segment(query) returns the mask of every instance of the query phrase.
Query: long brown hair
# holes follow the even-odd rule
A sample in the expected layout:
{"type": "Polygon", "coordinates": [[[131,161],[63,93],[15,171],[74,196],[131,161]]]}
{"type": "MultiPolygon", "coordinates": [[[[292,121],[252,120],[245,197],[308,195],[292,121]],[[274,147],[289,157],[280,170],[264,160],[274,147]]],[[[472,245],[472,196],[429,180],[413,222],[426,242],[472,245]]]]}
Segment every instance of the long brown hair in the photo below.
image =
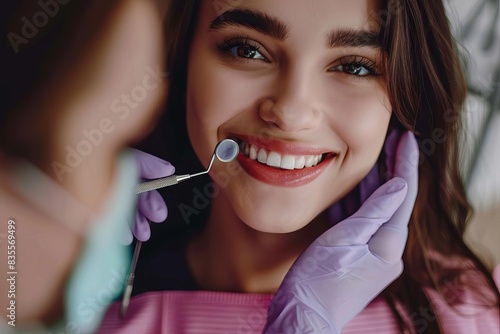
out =
{"type": "MultiPolygon", "coordinates": [[[[459,131],[461,127],[461,112],[466,93],[466,86],[460,63],[442,2],[435,0],[387,0],[382,2],[379,18],[381,24],[380,39],[384,49],[385,67],[389,95],[394,113],[392,125],[415,133],[421,149],[421,158],[419,170],[419,191],[409,227],[409,237],[404,256],[405,269],[402,275],[382,293],[384,297],[392,307],[402,330],[412,327],[419,332],[440,333],[439,316],[433,309],[423,288],[430,288],[438,292],[448,304],[455,305],[457,300],[444,297],[445,292],[456,292],[466,286],[469,290],[479,292],[471,283],[471,278],[485,288],[478,294],[487,306],[499,309],[500,294],[488,269],[468,248],[462,238],[466,224],[471,214],[471,207],[467,199],[459,169],[459,131]],[[426,308],[429,314],[436,317],[437,321],[417,318],[422,308],[426,308]],[[408,315],[401,314],[397,305],[404,306],[408,315]]],[[[169,133],[176,141],[177,152],[168,151],[168,158],[191,151],[185,125],[185,110],[187,62],[190,43],[197,20],[200,4],[199,0],[173,1],[167,13],[165,26],[168,60],[171,82],[166,116],[171,127],[169,133]]]]}
{"type": "MultiPolygon", "coordinates": [[[[403,258],[405,265],[403,275],[384,292],[387,300],[401,302],[412,315],[417,315],[423,306],[439,319],[422,288],[430,286],[443,296],[445,292],[455,294],[465,286],[480,293],[479,297],[485,301],[485,306],[499,307],[500,294],[487,268],[470,250],[463,241],[463,234],[472,210],[465,193],[462,177],[459,168],[459,133],[462,128],[461,113],[466,93],[466,84],[442,1],[388,0],[385,4],[387,19],[382,25],[380,37],[385,49],[388,90],[394,112],[399,122],[406,128],[415,131],[420,144],[419,191],[409,227],[409,238],[403,258]],[[473,286],[489,287],[490,292],[480,291],[473,286]]],[[[439,322],[427,321],[421,323],[420,329],[430,333],[440,333],[439,322]]],[[[443,298],[448,304],[455,305],[453,298],[443,298]]],[[[417,318],[412,320],[415,326],[421,319],[417,318]]]]}

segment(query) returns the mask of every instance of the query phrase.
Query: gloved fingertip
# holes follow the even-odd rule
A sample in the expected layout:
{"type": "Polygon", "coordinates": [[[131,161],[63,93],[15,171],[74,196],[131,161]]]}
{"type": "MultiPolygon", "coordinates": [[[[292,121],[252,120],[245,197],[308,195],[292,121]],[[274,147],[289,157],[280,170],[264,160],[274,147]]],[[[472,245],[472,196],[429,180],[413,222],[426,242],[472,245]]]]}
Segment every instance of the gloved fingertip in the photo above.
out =
{"type": "Polygon", "coordinates": [[[414,133],[410,131],[406,131],[401,137],[401,139],[398,146],[398,149],[419,151],[417,150],[419,150],[418,142],[417,141],[414,133]]]}
{"type": "Polygon", "coordinates": [[[175,167],[169,162],[162,160],[159,159],[155,165],[151,165],[150,169],[148,174],[161,175],[161,177],[172,175],[175,171],[175,167]]]}
{"type": "Polygon", "coordinates": [[[145,241],[149,240],[151,233],[149,223],[146,217],[141,214],[138,211],[136,214],[136,222],[133,228],[133,233],[136,238],[141,241],[145,241]]]}
{"type": "Polygon", "coordinates": [[[167,217],[168,213],[168,209],[162,197],[158,193],[158,196],[153,196],[157,198],[155,200],[151,199],[151,205],[154,210],[154,214],[151,220],[158,223],[165,221],[167,217]]]}
{"type": "Polygon", "coordinates": [[[141,178],[146,179],[152,179],[156,178],[165,177],[171,175],[175,172],[175,167],[169,162],[148,153],[139,150],[133,149],[134,156],[139,170],[139,174],[141,178]]]}
{"type": "Polygon", "coordinates": [[[163,222],[166,218],[168,213],[167,206],[165,202],[159,192],[155,190],[140,195],[139,197],[138,210],[146,217],[151,221],[156,222],[163,222]]]}
{"type": "Polygon", "coordinates": [[[168,208],[165,206],[161,208],[156,212],[156,219],[150,219],[151,222],[157,223],[161,223],[165,221],[167,219],[168,215],[168,208]]]}
{"type": "Polygon", "coordinates": [[[138,231],[135,233],[136,237],[136,239],[142,242],[144,242],[150,239],[151,235],[151,233],[149,229],[148,230],[140,231],[140,232],[138,231]]]}
{"type": "Polygon", "coordinates": [[[165,168],[165,174],[171,175],[175,173],[175,167],[171,164],[168,162],[164,162],[166,163],[165,168]]]}

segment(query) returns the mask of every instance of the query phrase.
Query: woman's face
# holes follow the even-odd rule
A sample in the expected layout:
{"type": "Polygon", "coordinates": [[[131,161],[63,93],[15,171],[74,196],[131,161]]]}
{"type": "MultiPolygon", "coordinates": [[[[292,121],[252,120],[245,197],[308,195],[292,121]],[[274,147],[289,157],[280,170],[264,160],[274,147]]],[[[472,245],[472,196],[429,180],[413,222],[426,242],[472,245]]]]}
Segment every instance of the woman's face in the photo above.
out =
{"type": "Polygon", "coordinates": [[[214,1],[202,0],[199,16],[189,55],[187,95],[187,122],[190,139],[196,153],[204,165],[208,165],[216,143],[228,137],[237,139],[243,149],[237,160],[229,164],[215,163],[210,174],[220,189],[214,200],[226,203],[234,214],[252,228],[266,232],[290,232],[303,227],[329,206],[355,187],[374,165],[383,145],[391,114],[391,109],[386,90],[377,38],[378,27],[376,2],[367,0],[272,0],[228,1],[229,6],[214,5],[214,1]]]}

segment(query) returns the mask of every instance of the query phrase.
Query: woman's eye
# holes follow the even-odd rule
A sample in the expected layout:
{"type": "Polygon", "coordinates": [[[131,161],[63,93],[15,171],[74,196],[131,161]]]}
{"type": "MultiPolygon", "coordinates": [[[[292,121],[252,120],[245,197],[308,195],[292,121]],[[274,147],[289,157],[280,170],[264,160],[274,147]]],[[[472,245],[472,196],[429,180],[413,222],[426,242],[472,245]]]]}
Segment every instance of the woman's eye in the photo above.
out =
{"type": "Polygon", "coordinates": [[[245,60],[260,60],[268,62],[267,58],[259,51],[260,45],[246,37],[238,37],[228,40],[224,40],[223,43],[217,45],[220,50],[231,55],[236,59],[245,60]]]}
{"type": "Polygon", "coordinates": [[[266,58],[262,56],[258,50],[250,46],[244,45],[240,45],[242,46],[236,46],[232,47],[227,51],[229,52],[235,56],[244,58],[265,60],[266,58]]]}
{"type": "Polygon", "coordinates": [[[359,76],[367,76],[373,73],[363,65],[355,64],[344,64],[336,67],[334,67],[334,70],[343,72],[349,74],[359,76]]]}
{"type": "Polygon", "coordinates": [[[381,74],[376,71],[378,67],[376,63],[366,58],[357,56],[349,57],[340,60],[340,64],[331,68],[331,70],[335,72],[339,72],[358,77],[362,77],[377,76],[381,74]]]}

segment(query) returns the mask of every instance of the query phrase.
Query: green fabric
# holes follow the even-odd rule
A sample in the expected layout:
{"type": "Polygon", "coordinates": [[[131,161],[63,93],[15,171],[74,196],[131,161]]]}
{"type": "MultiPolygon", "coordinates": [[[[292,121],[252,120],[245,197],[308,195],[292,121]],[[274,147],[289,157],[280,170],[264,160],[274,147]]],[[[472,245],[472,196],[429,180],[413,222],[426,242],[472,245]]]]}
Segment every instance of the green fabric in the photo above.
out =
{"type": "Polygon", "coordinates": [[[109,304],[122,294],[127,271],[131,260],[130,248],[125,246],[121,243],[134,217],[136,201],[135,189],[137,182],[137,167],[133,155],[129,152],[125,152],[120,159],[116,186],[104,213],[93,225],[89,233],[78,263],[75,268],[66,289],[65,331],[69,333],[91,333],[96,330],[109,304]]]}

